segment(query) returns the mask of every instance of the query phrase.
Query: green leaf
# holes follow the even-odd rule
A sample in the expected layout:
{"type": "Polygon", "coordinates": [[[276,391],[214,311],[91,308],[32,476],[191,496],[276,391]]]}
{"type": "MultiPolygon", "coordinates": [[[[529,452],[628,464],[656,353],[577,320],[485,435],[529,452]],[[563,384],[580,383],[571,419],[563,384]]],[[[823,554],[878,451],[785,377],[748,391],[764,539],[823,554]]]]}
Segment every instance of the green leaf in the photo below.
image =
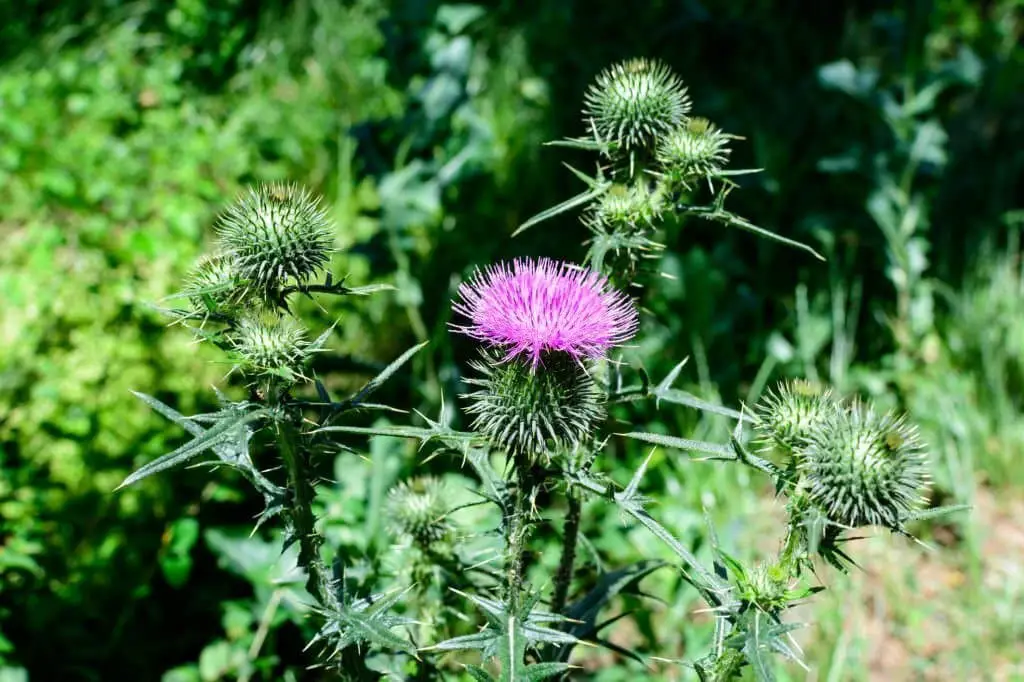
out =
{"type": "Polygon", "coordinates": [[[567,138],[564,139],[545,142],[544,146],[568,148],[590,151],[606,152],[608,145],[591,138],[567,138]]]}
{"type": "Polygon", "coordinates": [[[495,641],[499,634],[489,628],[485,629],[473,634],[455,637],[424,648],[421,649],[427,651],[480,650],[485,649],[495,641]]]}
{"type": "Polygon", "coordinates": [[[748,220],[724,209],[723,204],[725,198],[730,190],[726,189],[721,192],[710,206],[692,206],[684,204],[677,206],[678,210],[683,213],[693,213],[705,219],[747,231],[762,237],[806,252],[822,262],[826,260],[821,254],[808,245],[782,236],[753,224],[748,220]]]}
{"type": "Polygon", "coordinates": [[[570,620],[579,621],[570,631],[577,637],[585,640],[596,633],[596,620],[601,610],[607,606],[618,595],[632,590],[642,579],[654,571],[667,565],[665,562],[653,560],[643,560],[612,572],[604,573],[598,580],[597,584],[581,599],[568,606],[566,615],[570,620]]]}
{"type": "Polygon", "coordinates": [[[526,641],[522,634],[518,619],[513,615],[508,615],[502,630],[498,648],[498,656],[501,669],[500,682],[520,682],[526,666],[524,662],[526,647],[526,641]]]}
{"type": "Polygon", "coordinates": [[[521,682],[539,682],[559,674],[567,670],[571,667],[568,663],[560,662],[546,662],[529,665],[525,668],[517,679],[521,682]]]}
{"type": "Polygon", "coordinates": [[[638,494],[639,483],[646,471],[652,455],[648,455],[625,490],[614,495],[614,500],[624,512],[632,516],[648,529],[653,534],[664,542],[681,558],[688,568],[694,571],[699,581],[692,580],[699,589],[713,592],[725,590],[728,586],[706,569],[689,550],[682,545],[672,534],[659,523],[643,508],[641,499],[638,494]]]}
{"type": "Polygon", "coordinates": [[[263,417],[267,414],[267,410],[257,410],[249,413],[236,412],[230,416],[226,416],[215,425],[184,445],[175,450],[160,457],[137,470],[126,478],[115,490],[119,490],[144,478],[187,462],[204,451],[224,442],[235,435],[234,430],[263,417]]]}
{"type": "Polygon", "coordinates": [[[514,237],[544,221],[588,203],[598,198],[606,192],[612,184],[608,182],[601,182],[596,186],[537,214],[526,221],[515,230],[512,235],[514,237]]]}
{"type": "Polygon", "coordinates": [[[358,392],[348,399],[347,403],[353,406],[361,404],[368,396],[374,392],[411,358],[415,354],[430,342],[424,341],[409,349],[361,388],[358,392]]]}
{"type": "Polygon", "coordinates": [[[495,682],[495,678],[487,671],[479,666],[471,665],[466,665],[465,670],[478,682],[495,682]]]}
{"type": "Polygon", "coordinates": [[[682,438],[660,434],[644,432],[628,432],[620,435],[629,438],[639,440],[664,447],[689,452],[699,452],[714,455],[714,459],[736,460],[737,456],[731,447],[715,443],[682,438]]]}
{"type": "Polygon", "coordinates": [[[387,649],[409,653],[414,653],[409,641],[393,632],[394,624],[388,619],[380,619],[376,613],[360,613],[347,608],[336,614],[349,631],[348,636],[359,642],[366,642],[387,649]]]}
{"type": "Polygon", "coordinates": [[[926,520],[973,509],[972,505],[964,504],[956,504],[921,510],[913,511],[906,515],[901,521],[908,522],[926,520]]]}
{"type": "Polygon", "coordinates": [[[664,388],[660,386],[654,389],[653,394],[657,400],[689,407],[697,410],[731,418],[738,420],[744,416],[737,410],[706,401],[694,395],[680,389],[664,388]]]}
{"type": "MultiPolygon", "coordinates": [[[[801,627],[801,624],[785,624],[774,621],[769,615],[754,609],[746,625],[742,653],[751,666],[755,677],[760,682],[773,682],[776,678],[772,653],[782,653],[788,657],[792,652],[783,640],[788,633],[801,627]]],[[[792,659],[799,663],[799,657],[792,659]]]]}

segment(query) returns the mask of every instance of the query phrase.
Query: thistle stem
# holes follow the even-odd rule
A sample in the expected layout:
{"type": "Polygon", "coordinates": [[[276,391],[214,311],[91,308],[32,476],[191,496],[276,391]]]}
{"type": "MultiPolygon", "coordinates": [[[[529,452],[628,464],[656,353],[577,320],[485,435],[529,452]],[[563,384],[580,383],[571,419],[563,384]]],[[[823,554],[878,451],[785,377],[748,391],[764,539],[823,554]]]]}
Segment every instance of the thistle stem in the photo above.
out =
{"type": "Polygon", "coordinates": [[[554,594],[551,607],[553,613],[561,613],[565,607],[572,578],[580,525],[581,513],[581,502],[577,491],[570,489],[567,493],[568,512],[564,527],[562,551],[558,568],[554,581],[554,594]]]}
{"type": "Polygon", "coordinates": [[[518,611],[522,586],[526,534],[527,494],[525,487],[527,476],[524,471],[524,464],[517,460],[516,465],[517,480],[515,484],[510,507],[506,509],[506,525],[507,529],[505,567],[505,600],[513,614],[518,611]]]}
{"type": "Polygon", "coordinates": [[[288,474],[290,517],[299,548],[298,562],[307,572],[306,590],[326,609],[341,607],[332,585],[332,574],[320,555],[320,548],[324,540],[316,528],[312,505],[315,493],[305,453],[301,447],[301,436],[297,429],[285,419],[279,422],[278,444],[281,456],[288,474]]]}

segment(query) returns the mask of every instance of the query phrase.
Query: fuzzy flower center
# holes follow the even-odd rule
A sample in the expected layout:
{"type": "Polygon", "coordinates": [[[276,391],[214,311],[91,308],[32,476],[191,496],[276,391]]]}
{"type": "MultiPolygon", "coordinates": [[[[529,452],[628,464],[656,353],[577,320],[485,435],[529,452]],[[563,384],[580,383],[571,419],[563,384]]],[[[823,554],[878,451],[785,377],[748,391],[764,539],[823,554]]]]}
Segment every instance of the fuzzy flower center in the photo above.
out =
{"type": "Polygon", "coordinates": [[[519,259],[510,264],[502,263],[478,272],[459,288],[460,300],[455,302],[453,310],[469,319],[471,324],[453,327],[457,331],[466,334],[491,346],[504,349],[508,358],[520,355],[528,357],[536,368],[544,351],[564,352],[576,358],[599,358],[610,348],[626,341],[635,333],[638,321],[636,310],[626,295],[612,288],[605,277],[596,272],[550,259],[519,259]]]}

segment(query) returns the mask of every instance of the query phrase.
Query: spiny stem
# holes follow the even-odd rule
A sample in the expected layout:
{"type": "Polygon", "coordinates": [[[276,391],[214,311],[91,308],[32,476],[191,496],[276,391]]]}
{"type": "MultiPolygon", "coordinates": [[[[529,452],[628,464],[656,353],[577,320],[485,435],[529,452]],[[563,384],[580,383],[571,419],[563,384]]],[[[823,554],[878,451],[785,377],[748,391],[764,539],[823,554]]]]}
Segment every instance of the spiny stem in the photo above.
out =
{"type": "Polygon", "coordinates": [[[506,577],[505,584],[505,599],[511,613],[518,613],[522,590],[525,548],[527,533],[527,520],[529,497],[528,490],[530,478],[528,458],[522,455],[516,455],[514,464],[516,477],[510,508],[506,508],[506,545],[505,568],[506,577]]]}
{"type": "Polygon", "coordinates": [[[565,606],[572,577],[579,531],[581,515],[581,503],[578,491],[570,488],[567,492],[568,513],[564,527],[562,551],[558,568],[554,581],[554,594],[551,608],[553,613],[561,613],[565,606]]]}
{"type": "Polygon", "coordinates": [[[286,418],[278,422],[278,442],[281,456],[288,474],[289,498],[291,507],[290,516],[299,547],[298,563],[307,571],[306,589],[326,609],[338,609],[340,605],[332,584],[331,572],[320,555],[320,548],[324,540],[316,529],[312,503],[315,492],[311,482],[312,477],[307,467],[306,454],[301,446],[301,435],[291,422],[286,418]]]}

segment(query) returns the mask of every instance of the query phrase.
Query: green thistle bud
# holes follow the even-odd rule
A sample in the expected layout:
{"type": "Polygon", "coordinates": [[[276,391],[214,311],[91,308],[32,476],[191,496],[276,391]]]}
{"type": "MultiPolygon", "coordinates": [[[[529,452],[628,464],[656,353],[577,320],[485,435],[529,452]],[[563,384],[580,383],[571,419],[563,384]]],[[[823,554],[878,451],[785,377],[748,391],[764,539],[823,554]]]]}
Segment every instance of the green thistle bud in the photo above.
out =
{"type": "Polygon", "coordinates": [[[742,600],[753,605],[763,612],[774,614],[784,610],[789,604],[789,592],[784,573],[777,567],[759,561],[745,576],[745,580],[739,585],[739,595],[742,600]]]}
{"type": "Polygon", "coordinates": [[[188,277],[184,291],[195,311],[200,312],[222,313],[231,314],[243,297],[244,291],[240,285],[233,258],[224,254],[213,254],[202,257],[193,268],[188,277]]]}
{"type": "Polygon", "coordinates": [[[661,215],[664,203],[663,193],[658,189],[652,190],[642,183],[629,186],[617,184],[604,193],[591,208],[588,223],[594,227],[617,232],[624,229],[634,231],[651,228],[661,215]]]}
{"type": "Polygon", "coordinates": [[[416,544],[422,547],[426,547],[447,537],[452,528],[445,518],[448,512],[443,485],[438,479],[431,477],[418,477],[400,483],[389,491],[386,509],[386,514],[392,534],[401,537],[408,537],[416,544]]]}
{"type": "Polygon", "coordinates": [[[515,456],[546,456],[553,450],[575,448],[589,439],[596,425],[604,416],[603,394],[581,362],[564,353],[550,353],[542,357],[540,366],[534,369],[528,359],[515,357],[503,360],[484,352],[482,361],[470,363],[481,375],[466,382],[481,389],[466,396],[470,402],[467,412],[474,415],[473,428],[485,436],[496,446],[515,456]]]}
{"type": "Polygon", "coordinates": [[[617,143],[624,151],[646,146],[661,135],[679,126],[690,109],[691,104],[685,85],[667,66],[660,62],[639,58],[619,63],[601,73],[585,95],[583,114],[600,140],[617,143]]]}
{"type": "Polygon", "coordinates": [[[299,370],[314,348],[307,340],[305,331],[293,318],[287,317],[265,315],[240,319],[231,336],[233,348],[240,357],[243,371],[256,374],[274,375],[293,381],[299,374],[299,370]]]}
{"type": "Polygon", "coordinates": [[[273,291],[290,278],[302,284],[323,271],[332,249],[333,238],[328,219],[318,200],[298,186],[274,184],[253,189],[226,210],[220,219],[218,230],[222,250],[234,257],[238,270],[238,276],[250,285],[263,291],[273,291]]]}
{"type": "Polygon", "coordinates": [[[656,151],[656,158],[664,174],[675,181],[684,184],[690,179],[701,177],[715,177],[727,163],[730,152],[728,145],[733,136],[724,133],[704,118],[694,118],[672,130],[669,134],[659,139],[656,151]]]}
{"type": "Polygon", "coordinates": [[[831,390],[804,380],[794,380],[780,383],[761,400],[755,410],[761,442],[768,448],[775,448],[787,454],[795,454],[831,414],[842,409],[838,404],[831,390]]]}
{"type": "Polygon", "coordinates": [[[869,406],[857,403],[848,410],[835,411],[811,434],[801,452],[801,468],[811,499],[824,510],[832,522],[851,527],[878,525],[899,529],[908,513],[923,501],[922,493],[928,481],[926,458],[916,428],[890,413],[878,414],[869,406]]]}

